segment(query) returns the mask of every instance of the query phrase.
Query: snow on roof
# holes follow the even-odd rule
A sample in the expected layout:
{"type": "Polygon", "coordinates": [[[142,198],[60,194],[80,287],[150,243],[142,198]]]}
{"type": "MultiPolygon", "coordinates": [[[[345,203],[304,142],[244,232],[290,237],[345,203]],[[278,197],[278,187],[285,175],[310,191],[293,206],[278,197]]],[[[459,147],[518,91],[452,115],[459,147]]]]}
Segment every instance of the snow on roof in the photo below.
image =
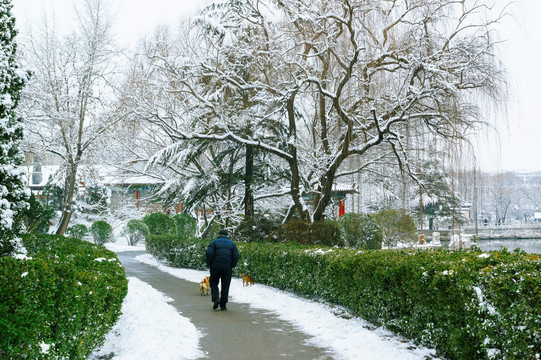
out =
{"type": "MultiPolygon", "coordinates": [[[[100,178],[98,182],[106,185],[118,185],[122,186],[127,185],[132,185],[155,184],[162,182],[162,180],[146,175],[119,174],[117,169],[109,166],[94,166],[93,168],[96,170],[100,178]]],[[[60,165],[41,165],[41,171],[33,171],[36,169],[32,166],[25,166],[25,176],[28,183],[31,188],[41,188],[46,185],[50,177],[55,175],[60,170],[60,165]],[[41,174],[41,177],[32,175],[41,174]]],[[[83,173],[84,166],[80,166],[79,174],[83,173]]]]}
{"type": "Polygon", "coordinates": [[[332,191],[338,191],[353,192],[357,192],[357,190],[355,184],[336,183],[333,185],[332,191]]]}

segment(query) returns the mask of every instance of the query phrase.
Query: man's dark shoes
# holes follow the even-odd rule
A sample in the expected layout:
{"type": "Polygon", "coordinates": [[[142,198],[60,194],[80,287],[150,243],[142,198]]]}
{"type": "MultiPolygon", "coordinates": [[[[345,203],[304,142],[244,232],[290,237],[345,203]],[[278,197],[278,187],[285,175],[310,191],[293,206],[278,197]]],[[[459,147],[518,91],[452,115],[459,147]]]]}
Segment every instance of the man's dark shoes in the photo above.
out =
{"type": "Polygon", "coordinates": [[[225,304],[221,305],[220,306],[221,311],[226,311],[227,309],[225,304]]]}
{"type": "Polygon", "coordinates": [[[213,308],[215,310],[217,309],[220,303],[219,301],[214,301],[213,308]]]}

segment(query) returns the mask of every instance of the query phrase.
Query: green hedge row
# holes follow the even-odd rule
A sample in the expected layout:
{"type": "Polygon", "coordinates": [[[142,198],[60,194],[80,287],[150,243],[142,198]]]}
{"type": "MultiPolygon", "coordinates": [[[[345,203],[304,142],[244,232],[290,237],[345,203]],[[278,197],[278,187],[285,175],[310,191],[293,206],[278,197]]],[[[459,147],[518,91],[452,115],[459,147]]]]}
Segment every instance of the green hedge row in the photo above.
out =
{"type": "Polygon", "coordinates": [[[183,238],[173,235],[151,235],[146,238],[145,246],[147,252],[173,266],[187,268],[202,270],[206,268],[205,252],[211,240],[203,240],[196,238],[183,238]]]}
{"type": "Polygon", "coordinates": [[[0,258],[0,350],[0,359],[86,359],[95,347],[103,341],[104,337],[119,317],[122,302],[127,292],[127,281],[124,270],[114,253],[102,247],[83,241],[51,235],[24,235],[23,242],[31,259],[22,260],[9,257],[0,258]]]}
{"type": "MultiPolygon", "coordinates": [[[[538,359],[541,355],[541,262],[538,255],[505,251],[483,252],[454,252],[443,250],[399,250],[365,251],[284,244],[254,243],[238,243],[241,254],[238,271],[251,274],[257,282],[306,296],[318,298],[347,308],[368,320],[382,325],[420,344],[437,349],[439,355],[451,359],[538,359]]],[[[165,252],[155,251],[155,255],[178,267],[204,268],[204,252],[208,243],[184,241],[170,237],[153,243],[158,247],[167,243],[165,252]]]]}

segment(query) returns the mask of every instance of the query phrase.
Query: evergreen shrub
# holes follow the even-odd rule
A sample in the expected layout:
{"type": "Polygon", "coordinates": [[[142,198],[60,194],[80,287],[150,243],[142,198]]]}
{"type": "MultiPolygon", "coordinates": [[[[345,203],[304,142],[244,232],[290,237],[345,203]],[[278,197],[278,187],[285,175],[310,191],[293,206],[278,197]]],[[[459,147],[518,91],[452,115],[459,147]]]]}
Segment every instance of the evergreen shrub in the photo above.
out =
{"type": "Polygon", "coordinates": [[[128,241],[128,245],[134,246],[141,241],[145,240],[149,236],[150,232],[147,225],[141,220],[132,219],[127,223],[122,232],[122,235],[126,236],[128,241]]]}
{"type": "Polygon", "coordinates": [[[399,241],[405,243],[415,243],[417,240],[417,236],[415,223],[412,217],[407,214],[405,210],[389,209],[391,210],[383,210],[376,214],[374,216],[382,230],[384,244],[389,247],[395,247],[399,241]]]}
{"type": "Polygon", "coordinates": [[[121,305],[127,293],[127,281],[124,270],[114,253],[100,246],[75,239],[52,235],[31,235],[23,235],[23,242],[31,258],[24,259],[8,258],[0,258],[0,359],[87,359],[94,348],[99,346],[120,315],[121,305]]]}
{"type": "Polygon", "coordinates": [[[370,249],[382,249],[382,232],[377,222],[374,217],[368,214],[356,213],[348,213],[339,218],[339,222],[343,238],[350,247],[369,250],[370,249]]]}
{"type": "Polygon", "coordinates": [[[176,226],[175,221],[172,217],[166,214],[162,213],[152,213],[144,216],[143,221],[149,228],[150,235],[162,235],[169,234],[173,235],[177,234],[176,226]]]}
{"type": "Polygon", "coordinates": [[[180,213],[173,216],[173,220],[175,221],[176,227],[176,234],[182,237],[186,237],[190,238],[195,237],[196,233],[196,220],[188,214],[184,213],[180,213]]]}
{"type": "Polygon", "coordinates": [[[81,206],[81,211],[85,213],[98,214],[102,214],[106,212],[109,208],[111,199],[111,190],[105,185],[97,183],[89,185],[85,188],[84,202],[81,206]]]}
{"type": "Polygon", "coordinates": [[[94,240],[95,244],[102,245],[108,242],[114,242],[113,230],[110,224],[102,220],[100,220],[93,223],[91,227],[90,231],[94,240]]]}
{"type": "Polygon", "coordinates": [[[260,214],[255,214],[253,218],[249,220],[244,219],[235,229],[233,235],[233,239],[237,241],[241,241],[245,242],[250,241],[266,241],[268,236],[274,232],[280,225],[279,219],[275,218],[268,214],[264,213],[258,213],[260,214]]]}
{"type": "MultiPolygon", "coordinates": [[[[240,260],[235,272],[249,273],[260,283],[343,306],[367,320],[387,328],[425,346],[435,348],[440,356],[451,359],[538,359],[541,355],[541,256],[521,252],[493,251],[488,253],[439,250],[381,250],[369,251],[300,245],[296,243],[276,244],[249,242],[237,244],[240,251],[240,260]]],[[[168,261],[175,266],[204,269],[205,242],[183,242],[170,247],[168,261]]]]}
{"type": "Polygon", "coordinates": [[[269,241],[282,242],[295,242],[299,244],[304,244],[334,246],[339,246],[343,245],[340,233],[340,228],[337,221],[327,220],[311,223],[306,222],[302,220],[293,220],[278,227],[269,237],[269,241]]]}
{"type": "Polygon", "coordinates": [[[89,231],[86,225],[82,224],[76,224],[66,229],[66,235],[73,238],[81,240],[86,240],[86,239],[89,235],[89,231]]]}
{"type": "Polygon", "coordinates": [[[32,193],[28,201],[29,207],[19,212],[18,216],[21,220],[24,225],[26,233],[48,233],[50,224],[55,215],[54,209],[48,207],[43,205],[37,200],[36,201],[35,197],[32,193]]]}

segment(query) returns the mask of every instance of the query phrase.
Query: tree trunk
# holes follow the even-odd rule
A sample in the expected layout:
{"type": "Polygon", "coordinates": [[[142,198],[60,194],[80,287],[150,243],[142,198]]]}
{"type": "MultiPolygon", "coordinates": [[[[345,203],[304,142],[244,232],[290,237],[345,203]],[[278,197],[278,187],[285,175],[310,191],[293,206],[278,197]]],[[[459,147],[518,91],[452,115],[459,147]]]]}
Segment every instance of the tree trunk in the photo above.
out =
{"type": "Polygon", "coordinates": [[[246,148],[246,154],[245,177],[245,195],[244,199],[245,215],[245,220],[252,220],[254,215],[253,183],[254,178],[253,174],[254,158],[254,150],[253,146],[247,145],[246,148]]]}
{"type": "Polygon", "coordinates": [[[300,176],[298,164],[297,147],[296,139],[297,141],[296,122],[294,104],[296,93],[295,91],[290,97],[287,102],[287,109],[289,124],[289,141],[288,146],[291,157],[289,160],[289,164],[291,172],[291,181],[290,186],[292,199],[301,218],[305,221],[310,221],[310,215],[308,210],[305,206],[300,189],[300,176]]]}
{"type": "Polygon", "coordinates": [[[72,210],[72,205],[73,197],[75,192],[76,180],[76,174],[77,170],[74,166],[70,171],[66,184],[67,191],[64,200],[63,209],[61,219],[58,227],[56,233],[58,235],[64,235],[65,231],[69,224],[71,218],[72,210]]]}

